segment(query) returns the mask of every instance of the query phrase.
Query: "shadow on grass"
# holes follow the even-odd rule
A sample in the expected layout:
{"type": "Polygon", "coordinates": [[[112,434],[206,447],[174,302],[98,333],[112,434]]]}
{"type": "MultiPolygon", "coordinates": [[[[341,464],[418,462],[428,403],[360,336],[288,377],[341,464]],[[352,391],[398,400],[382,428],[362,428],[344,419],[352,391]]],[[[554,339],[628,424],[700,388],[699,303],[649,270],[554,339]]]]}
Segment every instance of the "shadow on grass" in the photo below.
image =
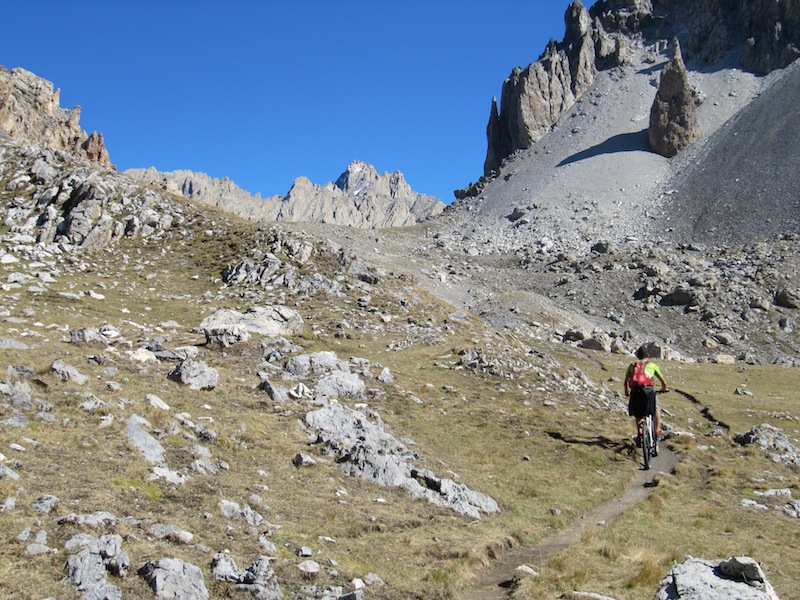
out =
{"type": "Polygon", "coordinates": [[[567,436],[560,432],[548,431],[547,435],[554,439],[561,441],[568,444],[574,444],[599,447],[607,450],[611,450],[618,454],[624,452],[630,451],[633,442],[626,440],[614,440],[601,435],[592,437],[588,436],[567,436]]]}

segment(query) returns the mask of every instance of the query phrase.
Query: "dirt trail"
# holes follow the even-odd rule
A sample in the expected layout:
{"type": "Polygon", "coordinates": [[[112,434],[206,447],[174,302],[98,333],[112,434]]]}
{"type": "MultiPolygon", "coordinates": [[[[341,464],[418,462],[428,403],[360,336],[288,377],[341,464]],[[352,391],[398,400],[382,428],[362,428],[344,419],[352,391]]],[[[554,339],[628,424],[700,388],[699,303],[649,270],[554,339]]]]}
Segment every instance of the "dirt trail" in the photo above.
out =
{"type": "Polygon", "coordinates": [[[623,494],[593,509],[578,519],[570,526],[533,547],[520,547],[511,550],[499,557],[468,592],[461,596],[461,600],[505,600],[517,568],[524,564],[536,569],[541,567],[551,558],[579,540],[588,526],[595,525],[602,522],[608,524],[615,518],[650,494],[653,488],[653,479],[657,473],[672,473],[679,460],[678,455],[667,449],[663,444],[661,454],[651,462],[651,469],[647,471],[640,468],[635,479],[627,488],[623,494]]]}

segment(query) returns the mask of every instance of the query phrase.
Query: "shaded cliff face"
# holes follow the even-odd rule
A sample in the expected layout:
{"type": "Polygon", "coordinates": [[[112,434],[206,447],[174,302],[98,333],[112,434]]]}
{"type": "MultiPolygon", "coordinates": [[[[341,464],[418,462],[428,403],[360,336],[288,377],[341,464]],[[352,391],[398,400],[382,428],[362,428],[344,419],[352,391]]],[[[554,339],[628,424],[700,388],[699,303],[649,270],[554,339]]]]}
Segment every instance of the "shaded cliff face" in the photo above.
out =
{"type": "Polygon", "coordinates": [[[53,88],[53,84],[23,69],[8,70],[0,65],[0,128],[9,134],[11,138],[53,150],[62,151],[99,164],[106,167],[113,168],[101,134],[94,132],[90,135],[80,128],[79,123],[81,108],[63,109],[59,104],[59,90],[53,88]]]}
{"type": "Polygon", "coordinates": [[[590,15],[580,2],[572,2],[566,13],[567,35],[561,44],[550,43],[539,60],[524,69],[515,67],[503,86],[499,112],[494,99],[489,124],[487,128],[488,148],[484,169],[486,177],[499,169],[501,161],[518,149],[527,148],[548,133],[553,125],[593,83],[596,70],[595,43],[592,36],[593,30],[590,15]]]}
{"type": "Polygon", "coordinates": [[[609,0],[595,3],[589,11],[577,0],[568,7],[565,16],[566,33],[562,43],[551,42],[538,60],[523,68],[515,67],[503,85],[500,105],[493,99],[487,131],[487,153],[483,176],[488,177],[499,171],[503,161],[518,150],[529,148],[549,132],[557,121],[590,88],[598,71],[620,66],[626,59],[626,49],[638,35],[649,41],[677,38],[687,60],[710,64],[733,50],[738,50],[740,67],[758,74],[765,74],[786,66],[800,56],[800,8],[794,0],[713,0],[702,2],[687,0],[609,0]]]}
{"type": "Polygon", "coordinates": [[[161,173],[152,168],[126,170],[129,175],[148,182],[158,184],[171,191],[201,202],[213,205],[249,220],[323,223],[368,229],[410,226],[440,214],[444,209],[444,204],[434,197],[414,192],[400,172],[378,174],[373,165],[360,161],[353,161],[334,183],[317,185],[304,177],[298,177],[286,195],[263,198],[259,194],[253,195],[242,189],[229,179],[214,179],[205,174],[188,171],[161,173]]]}

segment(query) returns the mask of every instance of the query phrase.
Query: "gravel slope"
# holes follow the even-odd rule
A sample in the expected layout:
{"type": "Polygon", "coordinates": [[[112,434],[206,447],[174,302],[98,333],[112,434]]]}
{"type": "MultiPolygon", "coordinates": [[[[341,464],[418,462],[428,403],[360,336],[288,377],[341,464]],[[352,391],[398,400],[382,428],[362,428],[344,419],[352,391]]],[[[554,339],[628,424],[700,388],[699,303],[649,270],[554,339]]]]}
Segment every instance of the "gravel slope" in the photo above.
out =
{"type": "Polygon", "coordinates": [[[354,248],[384,269],[410,275],[436,295],[478,314],[497,327],[511,329],[537,338],[560,341],[569,328],[605,332],[632,345],[650,339],[674,349],[674,355],[713,361],[718,354],[730,354],[747,361],[791,364],[798,339],[792,310],[770,307],[778,285],[800,288],[800,258],[792,238],[773,245],[771,235],[797,233],[797,158],[800,154],[796,98],[799,65],[764,78],[733,68],[734,56],[701,71],[689,62],[690,78],[701,101],[698,109],[703,138],[682,155],[669,160],[648,151],[646,128],[666,52],[656,53],[654,47],[638,41],[628,65],[599,73],[594,85],[540,142],[508,159],[500,175],[478,197],[457,201],[441,217],[414,228],[365,233],[321,227],[319,233],[354,248]],[[676,306],[663,298],[681,285],[702,293],[701,306],[676,306]],[[760,238],[770,243],[731,251],[726,246],[760,238]],[[647,285],[656,296],[649,301],[636,296],[647,285]]]}
{"type": "Polygon", "coordinates": [[[696,160],[682,172],[678,172],[667,185],[677,191],[669,206],[670,213],[682,216],[675,224],[684,239],[727,244],[767,238],[775,233],[797,233],[800,229],[800,140],[797,129],[800,122],[800,61],[770,77],[764,93],[741,111],[703,145],[693,150],[690,158],[696,160]]]}

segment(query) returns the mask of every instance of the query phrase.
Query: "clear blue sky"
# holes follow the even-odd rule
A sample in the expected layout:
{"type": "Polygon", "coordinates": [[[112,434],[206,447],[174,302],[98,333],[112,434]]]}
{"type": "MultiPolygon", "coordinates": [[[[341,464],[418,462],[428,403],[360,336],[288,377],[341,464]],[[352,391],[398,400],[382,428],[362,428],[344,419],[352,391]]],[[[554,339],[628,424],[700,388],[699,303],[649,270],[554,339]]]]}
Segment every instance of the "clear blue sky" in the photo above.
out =
{"type": "Polygon", "coordinates": [[[22,67],[52,82],[61,92],[61,107],[82,106],[81,127],[104,135],[111,159],[119,169],[154,166],[161,171],[192,169],[219,178],[227,176],[243,189],[266,196],[286,193],[296,177],[303,175],[319,185],[336,179],[353,159],[369,162],[380,172],[401,170],[414,190],[452,201],[452,191],[481,176],[486,149],[485,129],[493,96],[500,96],[502,83],[514,66],[525,66],[538,58],[550,38],[562,40],[565,30],[563,17],[570,0],[219,0],[0,0],[4,28],[0,38],[0,64],[8,68],[22,67]]]}

